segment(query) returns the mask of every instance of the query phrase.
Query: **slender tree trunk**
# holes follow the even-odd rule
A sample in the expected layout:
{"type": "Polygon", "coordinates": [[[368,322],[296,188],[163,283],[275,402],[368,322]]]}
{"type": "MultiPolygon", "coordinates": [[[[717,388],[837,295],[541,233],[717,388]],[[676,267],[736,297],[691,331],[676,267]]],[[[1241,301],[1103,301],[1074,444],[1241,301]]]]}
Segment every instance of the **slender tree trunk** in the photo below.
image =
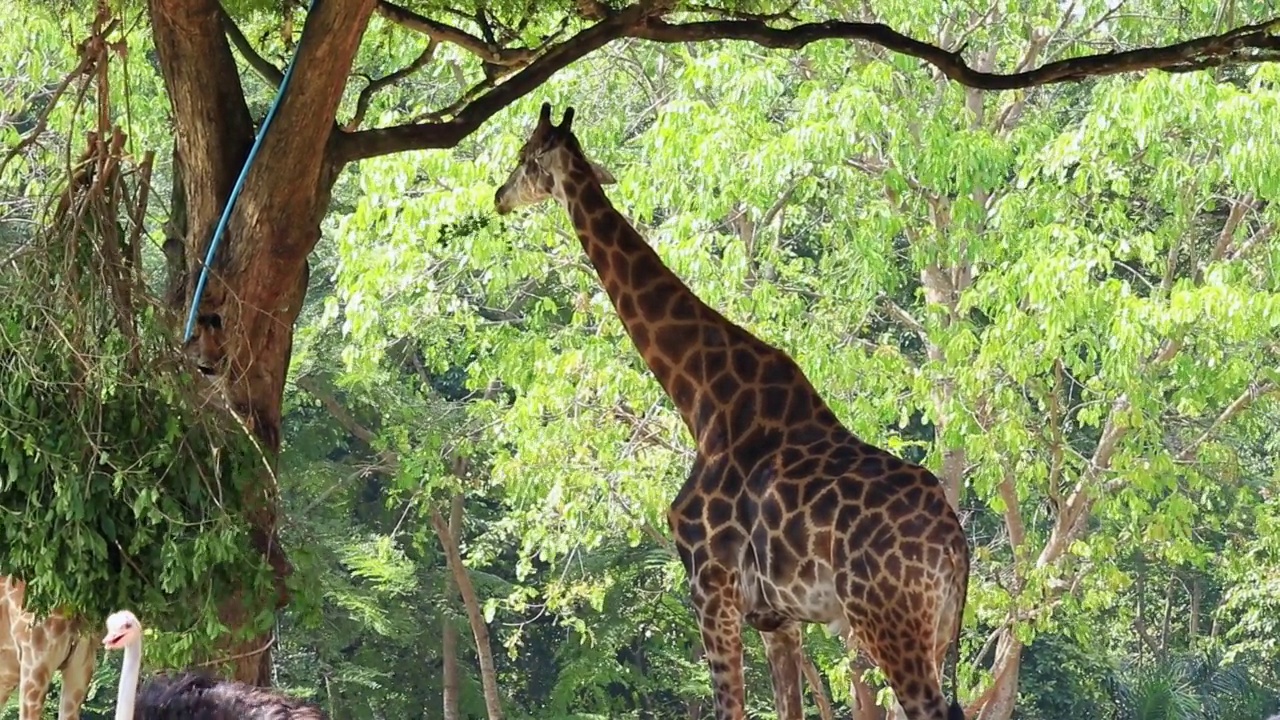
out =
{"type": "MultiPolygon", "coordinates": [[[[649,672],[648,660],[642,635],[635,643],[635,649],[637,661],[637,668],[641,677],[647,677],[649,672]]],[[[653,720],[655,717],[652,694],[647,692],[641,694],[640,700],[641,706],[639,714],[640,720],[653,720]]],[[[647,630],[647,626],[641,626],[642,633],[647,630]]]]}
{"type": "Polygon", "coordinates": [[[1189,649],[1195,649],[1200,630],[1200,618],[1204,589],[1203,578],[1197,575],[1192,579],[1190,606],[1190,612],[1188,633],[1189,637],[1188,644],[1189,649]]]}
{"type": "MultiPolygon", "coordinates": [[[[443,720],[460,720],[459,707],[460,680],[457,653],[458,629],[454,619],[446,613],[443,622],[442,652],[443,658],[443,720]]],[[[450,503],[449,530],[451,539],[461,537],[463,510],[463,496],[459,493],[452,497],[450,503]]],[[[457,596],[457,585],[451,574],[447,581],[447,596],[452,599],[457,596]]]]}
{"type": "Polygon", "coordinates": [[[820,672],[815,664],[807,653],[802,653],[802,670],[822,720],[834,720],[833,708],[820,672]]]}
{"type": "Polygon", "coordinates": [[[872,666],[861,653],[855,653],[851,666],[852,677],[851,688],[855,704],[853,716],[853,720],[886,720],[886,711],[876,703],[876,690],[862,677],[872,666]]]}
{"type": "Polygon", "coordinates": [[[1159,642],[1158,646],[1161,659],[1167,658],[1168,654],[1171,626],[1172,607],[1176,586],[1176,578],[1171,576],[1168,581],[1166,588],[1165,599],[1165,603],[1161,626],[1159,642]]]}
{"type": "Polygon", "coordinates": [[[488,629],[470,579],[462,560],[457,539],[451,535],[446,521],[438,510],[433,509],[431,518],[433,526],[444,548],[449,566],[460,593],[474,636],[480,668],[487,713],[489,720],[502,720],[502,711],[488,629]]]}
{"type": "MultiPolygon", "coordinates": [[[[694,697],[690,699],[686,706],[688,720],[701,720],[702,716],[702,699],[694,697]]],[[[703,664],[703,648],[700,640],[695,640],[691,648],[691,659],[695,665],[703,664]]]]}
{"type": "Polygon", "coordinates": [[[1138,650],[1137,657],[1139,665],[1143,663],[1148,635],[1145,623],[1145,592],[1146,564],[1139,552],[1135,577],[1135,582],[1134,586],[1136,598],[1136,610],[1134,620],[1134,630],[1137,637],[1138,650]]]}
{"type": "Polygon", "coordinates": [[[965,714],[978,720],[1008,720],[1012,715],[1016,703],[1021,659],[1022,645],[1011,632],[1005,632],[998,641],[996,661],[994,667],[996,677],[990,688],[973,704],[981,707],[975,717],[971,710],[965,714]]]}

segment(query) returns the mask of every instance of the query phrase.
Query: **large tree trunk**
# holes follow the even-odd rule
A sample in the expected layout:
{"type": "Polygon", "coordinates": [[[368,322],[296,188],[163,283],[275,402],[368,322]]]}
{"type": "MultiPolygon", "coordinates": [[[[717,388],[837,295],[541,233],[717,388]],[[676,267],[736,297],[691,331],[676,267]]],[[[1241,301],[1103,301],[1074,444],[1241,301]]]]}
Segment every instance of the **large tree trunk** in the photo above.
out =
{"type": "MultiPolygon", "coordinates": [[[[257,438],[267,459],[250,511],[253,544],[270,562],[277,577],[276,609],[287,603],[286,579],[291,569],[277,540],[275,483],[270,468],[280,447],[281,402],[290,357],[293,324],[301,309],[307,281],[307,256],[319,238],[319,227],[338,168],[325,154],[347,74],[373,5],[373,0],[319,3],[309,17],[298,49],[297,72],[251,169],[212,267],[199,308],[199,321],[187,349],[208,380],[208,390],[237,414],[257,438]]],[[[214,0],[149,0],[149,10],[159,64],[173,108],[181,199],[174,225],[175,240],[166,247],[171,269],[180,276],[169,278],[183,322],[213,231],[254,139],[254,128],[224,30],[222,10],[214,0]]],[[[229,645],[236,679],[265,686],[270,681],[269,637],[251,637],[229,645]]],[[[247,628],[265,601],[240,592],[220,603],[222,621],[235,630],[247,628]]]]}

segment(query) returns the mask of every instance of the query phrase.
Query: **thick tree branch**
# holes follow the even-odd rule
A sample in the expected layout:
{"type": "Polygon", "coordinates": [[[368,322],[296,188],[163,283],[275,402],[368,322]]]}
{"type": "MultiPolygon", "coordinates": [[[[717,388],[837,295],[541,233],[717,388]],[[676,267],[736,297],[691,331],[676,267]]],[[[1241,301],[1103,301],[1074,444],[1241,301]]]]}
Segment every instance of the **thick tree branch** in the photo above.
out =
{"type": "Polygon", "coordinates": [[[868,41],[897,52],[919,58],[938,68],[945,76],[966,86],[987,90],[1002,90],[1031,87],[1144,70],[1186,71],[1229,63],[1280,60],[1280,37],[1274,33],[1280,22],[1279,17],[1260,23],[1241,27],[1228,32],[1165,46],[1086,56],[1056,61],[1032,70],[1003,74],[978,71],[966,64],[960,54],[908,37],[883,24],[835,21],[808,23],[787,28],[774,28],[761,21],[733,20],[672,24],[653,17],[629,35],[660,42],[692,42],[729,39],[750,41],[765,47],[796,49],[817,41],[835,39],[868,41]]]}
{"type": "Polygon", "coordinates": [[[394,22],[416,29],[436,40],[458,44],[493,64],[516,66],[529,63],[522,71],[465,106],[448,122],[403,125],[340,136],[333,157],[337,164],[408,150],[453,147],[501,109],[529,93],[562,68],[618,38],[631,37],[669,44],[717,40],[744,40],[769,48],[797,49],[821,40],[863,40],[925,61],[936,67],[947,77],[969,87],[988,90],[1016,89],[1152,69],[1181,71],[1228,63],[1256,62],[1280,59],[1279,17],[1223,33],[1165,46],[1091,55],[1052,62],[1035,69],[1003,74],[981,71],[968,65],[960,54],[908,37],[880,23],[830,21],[777,28],[760,19],[731,19],[671,24],[659,17],[665,9],[650,3],[637,3],[607,14],[599,3],[585,3],[587,17],[604,19],[531,61],[536,51],[501,49],[452,26],[425,18],[384,0],[379,0],[377,11],[394,22]]]}
{"type": "Polygon", "coordinates": [[[363,121],[374,94],[412,74],[431,61],[439,42],[430,39],[425,49],[414,60],[404,67],[379,78],[370,80],[366,87],[362,89],[357,99],[356,108],[350,121],[344,125],[344,130],[351,131],[357,130],[363,121]]]}
{"type": "Polygon", "coordinates": [[[253,137],[253,125],[244,96],[238,72],[223,30],[221,6],[213,0],[151,0],[149,5],[157,56],[176,120],[177,158],[181,163],[188,217],[193,224],[187,230],[196,237],[208,237],[230,191],[253,137]]]}
{"type": "Polygon", "coordinates": [[[502,48],[451,25],[425,17],[408,9],[384,0],[379,0],[376,9],[377,13],[386,20],[423,34],[434,42],[445,42],[453,44],[474,54],[487,63],[501,66],[514,67],[526,65],[533,61],[536,56],[536,51],[523,48],[502,48]]]}
{"type": "Polygon", "coordinates": [[[283,81],[283,72],[272,63],[264,58],[251,44],[229,14],[223,8],[222,13],[223,27],[229,39],[251,67],[267,82],[274,88],[278,88],[283,81]]]}
{"type": "Polygon", "coordinates": [[[347,2],[318,3],[308,17],[296,52],[294,73],[301,81],[291,84],[277,109],[276,127],[288,128],[287,132],[268,132],[247,177],[232,229],[239,236],[251,227],[273,239],[269,245],[244,254],[251,272],[263,267],[265,272],[278,274],[282,266],[301,265],[319,237],[318,220],[327,208],[327,192],[306,199],[307,204],[300,208],[298,194],[279,190],[281,185],[302,188],[327,188],[331,183],[324,175],[332,170],[326,164],[325,153],[316,150],[325,147],[336,128],[334,121],[352,63],[376,0],[351,0],[347,2]],[[314,217],[317,226],[301,233],[297,226],[301,217],[314,217]]]}
{"type": "Polygon", "coordinates": [[[625,34],[626,30],[636,26],[650,10],[642,5],[633,5],[555,46],[522,70],[466,106],[450,122],[403,125],[342,135],[338,137],[334,149],[334,163],[339,166],[356,160],[415,149],[454,147],[496,113],[539,87],[558,71],[625,34]]]}

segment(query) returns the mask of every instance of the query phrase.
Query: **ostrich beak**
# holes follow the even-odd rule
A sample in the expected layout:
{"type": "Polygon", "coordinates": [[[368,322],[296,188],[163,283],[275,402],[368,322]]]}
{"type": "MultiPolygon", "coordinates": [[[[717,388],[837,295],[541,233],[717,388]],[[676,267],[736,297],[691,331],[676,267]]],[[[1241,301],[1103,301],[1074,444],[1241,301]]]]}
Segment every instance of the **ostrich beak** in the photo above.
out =
{"type": "Polygon", "coordinates": [[[105,648],[111,649],[118,645],[122,640],[124,636],[124,633],[119,633],[109,634],[104,637],[102,643],[105,648]]]}

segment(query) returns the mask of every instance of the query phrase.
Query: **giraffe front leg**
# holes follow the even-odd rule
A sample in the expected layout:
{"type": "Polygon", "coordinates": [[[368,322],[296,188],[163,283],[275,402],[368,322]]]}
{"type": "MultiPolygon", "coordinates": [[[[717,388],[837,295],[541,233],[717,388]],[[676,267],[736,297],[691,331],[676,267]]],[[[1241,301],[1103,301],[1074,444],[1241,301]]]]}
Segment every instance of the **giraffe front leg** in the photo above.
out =
{"type": "Polygon", "coordinates": [[[741,612],[735,578],[726,571],[705,569],[692,584],[692,595],[698,618],[706,659],[710,672],[714,692],[716,720],[745,720],[745,706],[741,630],[741,612]]]}
{"type": "Polygon", "coordinates": [[[52,669],[43,662],[30,667],[24,666],[22,670],[22,677],[20,685],[20,697],[19,716],[20,720],[41,720],[46,696],[52,677],[52,669]]]}
{"type": "Polygon", "coordinates": [[[19,684],[19,678],[15,667],[13,674],[8,673],[6,668],[0,668],[0,707],[4,707],[7,703],[10,696],[19,684]]]}
{"type": "Polygon", "coordinates": [[[792,621],[784,623],[774,631],[761,631],[771,675],[777,720],[803,720],[801,677],[802,673],[802,656],[803,648],[799,623],[792,621]]]}

